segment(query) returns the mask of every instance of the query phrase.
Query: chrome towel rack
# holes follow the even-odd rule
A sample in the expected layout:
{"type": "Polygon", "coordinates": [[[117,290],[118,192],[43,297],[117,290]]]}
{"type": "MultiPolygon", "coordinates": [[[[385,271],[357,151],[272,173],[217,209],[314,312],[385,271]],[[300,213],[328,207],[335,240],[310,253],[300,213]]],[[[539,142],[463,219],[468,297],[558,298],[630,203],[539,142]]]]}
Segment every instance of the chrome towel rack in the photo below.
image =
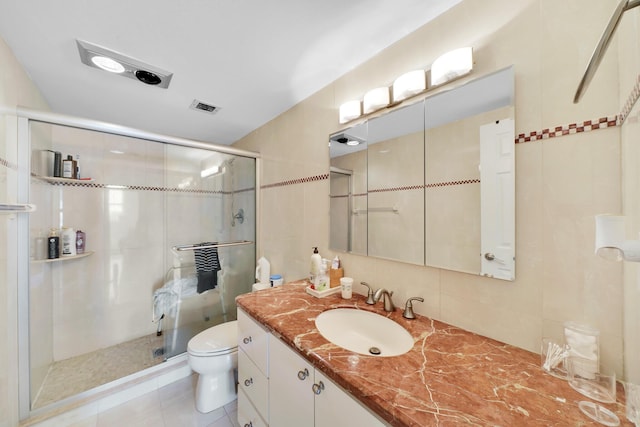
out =
{"type": "Polygon", "coordinates": [[[32,212],[36,210],[36,205],[32,204],[14,204],[0,203],[0,213],[7,214],[17,213],[32,212]]]}
{"type": "Polygon", "coordinates": [[[640,0],[621,0],[609,21],[594,51],[574,96],[573,103],[578,103],[583,94],[586,90],[604,56],[604,55],[614,33],[625,11],[635,8],[640,5],[640,0]]]}
{"type": "Polygon", "coordinates": [[[201,249],[220,248],[225,247],[245,245],[254,244],[254,241],[243,240],[238,241],[234,241],[221,243],[214,243],[206,245],[197,244],[193,245],[182,245],[174,246],[171,248],[175,251],[188,251],[190,250],[201,249]]]}

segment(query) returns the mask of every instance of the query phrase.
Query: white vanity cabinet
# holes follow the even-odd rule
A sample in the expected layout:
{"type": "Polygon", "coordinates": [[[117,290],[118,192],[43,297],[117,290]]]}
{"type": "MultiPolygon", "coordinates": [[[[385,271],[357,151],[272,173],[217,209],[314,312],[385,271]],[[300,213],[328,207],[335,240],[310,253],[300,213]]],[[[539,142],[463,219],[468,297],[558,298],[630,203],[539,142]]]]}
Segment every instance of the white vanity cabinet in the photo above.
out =
{"type": "Polygon", "coordinates": [[[330,427],[365,426],[370,427],[382,426],[386,425],[335,384],[321,372],[314,369],[312,365],[280,340],[271,335],[269,345],[269,424],[273,427],[293,427],[303,426],[330,427]]]}
{"type": "Polygon", "coordinates": [[[268,381],[269,373],[268,368],[269,332],[240,309],[237,313],[238,325],[238,420],[241,427],[266,427],[268,423],[268,381]]]}

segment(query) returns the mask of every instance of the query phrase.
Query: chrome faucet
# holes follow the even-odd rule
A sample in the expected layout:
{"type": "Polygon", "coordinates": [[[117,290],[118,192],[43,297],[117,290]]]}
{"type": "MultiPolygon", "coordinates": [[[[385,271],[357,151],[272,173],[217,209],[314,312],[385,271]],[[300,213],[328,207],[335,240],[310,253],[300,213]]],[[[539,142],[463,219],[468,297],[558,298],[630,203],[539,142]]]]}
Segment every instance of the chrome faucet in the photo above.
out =
{"type": "Polygon", "coordinates": [[[376,291],[373,297],[374,302],[378,302],[382,296],[384,299],[383,301],[384,305],[384,310],[387,312],[391,312],[395,310],[395,307],[391,298],[393,291],[390,292],[385,289],[381,288],[376,291]]]}
{"type": "Polygon", "coordinates": [[[368,289],[367,293],[367,297],[366,304],[371,305],[375,304],[376,301],[374,301],[374,292],[370,286],[365,282],[360,282],[360,284],[366,286],[368,289]]]}
{"type": "Polygon", "coordinates": [[[412,301],[416,300],[414,301],[424,302],[424,299],[421,297],[413,297],[408,299],[405,305],[405,309],[402,316],[408,319],[415,319],[416,317],[413,310],[413,306],[412,301]]]}

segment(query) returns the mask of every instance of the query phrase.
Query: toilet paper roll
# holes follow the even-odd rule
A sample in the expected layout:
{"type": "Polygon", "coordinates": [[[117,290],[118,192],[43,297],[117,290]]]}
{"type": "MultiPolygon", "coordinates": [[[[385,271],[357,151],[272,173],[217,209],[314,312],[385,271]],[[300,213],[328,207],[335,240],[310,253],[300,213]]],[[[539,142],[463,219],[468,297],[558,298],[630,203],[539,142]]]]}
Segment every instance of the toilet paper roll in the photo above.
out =
{"type": "Polygon", "coordinates": [[[253,283],[252,289],[254,292],[257,291],[267,289],[271,287],[270,284],[271,283],[255,283],[254,285],[253,283]]]}

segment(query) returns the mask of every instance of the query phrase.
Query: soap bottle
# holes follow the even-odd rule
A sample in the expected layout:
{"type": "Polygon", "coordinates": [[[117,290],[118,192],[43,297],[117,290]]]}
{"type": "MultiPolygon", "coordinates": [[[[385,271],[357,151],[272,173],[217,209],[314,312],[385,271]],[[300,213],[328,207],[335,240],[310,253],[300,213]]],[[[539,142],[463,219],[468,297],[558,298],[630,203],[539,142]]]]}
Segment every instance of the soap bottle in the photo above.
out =
{"type": "Polygon", "coordinates": [[[317,276],[320,272],[322,260],[317,247],[313,247],[314,251],[311,257],[310,270],[310,279],[311,283],[316,284],[316,280],[315,280],[317,276]]]}
{"type": "Polygon", "coordinates": [[[47,258],[50,259],[56,259],[60,257],[60,253],[59,238],[57,230],[54,228],[52,228],[47,239],[47,253],[48,251],[47,258]]]}
{"type": "Polygon", "coordinates": [[[321,292],[329,289],[329,277],[327,273],[328,267],[328,263],[323,260],[321,264],[320,271],[316,277],[316,280],[314,284],[315,290],[321,292]]]}
{"type": "Polygon", "coordinates": [[[80,230],[77,230],[76,235],[75,246],[76,244],[76,253],[78,254],[82,254],[85,252],[86,238],[86,233],[80,230]]]}
{"type": "Polygon", "coordinates": [[[65,178],[75,179],[76,177],[76,163],[72,156],[68,154],[67,159],[66,159],[62,161],[62,177],[65,178]]]}
{"type": "Polygon", "coordinates": [[[62,227],[62,256],[76,256],[76,241],[77,237],[75,232],[73,228],[67,227],[62,227]]]}

